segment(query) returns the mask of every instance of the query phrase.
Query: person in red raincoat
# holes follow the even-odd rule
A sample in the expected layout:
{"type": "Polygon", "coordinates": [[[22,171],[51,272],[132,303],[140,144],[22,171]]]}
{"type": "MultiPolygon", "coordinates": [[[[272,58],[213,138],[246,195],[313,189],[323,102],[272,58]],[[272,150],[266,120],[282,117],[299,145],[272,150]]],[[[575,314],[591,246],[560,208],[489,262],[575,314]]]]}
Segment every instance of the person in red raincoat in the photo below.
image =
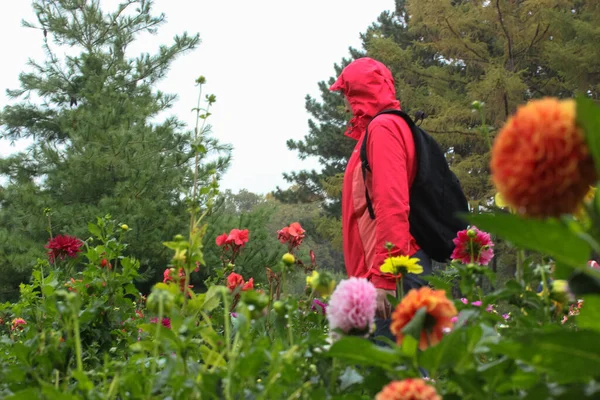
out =
{"type": "MultiPolygon", "coordinates": [[[[391,310],[386,294],[396,295],[396,282],[394,277],[381,272],[380,267],[388,256],[387,243],[393,243],[392,256],[405,255],[419,258],[425,274],[431,273],[431,262],[429,257],[422,251],[410,232],[409,217],[409,204],[410,188],[416,173],[415,147],[411,130],[402,118],[388,114],[374,117],[378,112],[388,109],[400,109],[400,104],[396,97],[393,75],[386,66],[370,57],[356,59],[343,70],[335,83],[330,87],[330,91],[341,91],[346,103],[346,111],[353,114],[345,134],[357,141],[345,172],[342,191],[342,221],[344,258],[348,276],[368,278],[377,289],[377,333],[390,337],[389,327],[391,310]],[[365,192],[365,181],[362,174],[360,150],[368,124],[369,129],[367,152],[371,172],[367,174],[366,183],[375,213],[375,219],[371,219],[367,207],[365,192]]],[[[404,292],[422,286],[426,283],[410,273],[404,280],[404,292]]]]}

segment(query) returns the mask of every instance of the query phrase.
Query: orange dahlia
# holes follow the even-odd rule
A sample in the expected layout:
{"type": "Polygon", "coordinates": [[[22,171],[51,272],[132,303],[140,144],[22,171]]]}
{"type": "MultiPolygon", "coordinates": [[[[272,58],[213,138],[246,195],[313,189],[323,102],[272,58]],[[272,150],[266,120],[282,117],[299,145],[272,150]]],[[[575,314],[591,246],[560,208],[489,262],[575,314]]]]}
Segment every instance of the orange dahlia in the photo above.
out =
{"type": "Polygon", "coordinates": [[[576,125],[576,103],[572,100],[560,100],[553,98],[530,101],[518,109],[515,115],[508,119],[495,141],[491,156],[491,171],[494,184],[509,205],[527,215],[534,217],[556,217],[562,214],[574,212],[588,191],[591,184],[595,181],[596,175],[593,161],[586,144],[582,129],[576,125]]]}
{"type": "Polygon", "coordinates": [[[426,309],[425,323],[421,332],[419,348],[423,350],[440,342],[444,334],[444,330],[453,328],[452,318],[457,315],[457,310],[454,305],[446,296],[444,290],[433,290],[426,286],[416,290],[411,290],[402,300],[398,305],[392,314],[391,332],[396,335],[398,344],[401,344],[404,336],[402,330],[412,319],[418,310],[425,306],[426,309]]]}
{"type": "Polygon", "coordinates": [[[440,400],[443,398],[438,395],[434,387],[430,386],[422,379],[406,379],[401,381],[393,381],[387,385],[376,395],[375,400],[440,400]]]}

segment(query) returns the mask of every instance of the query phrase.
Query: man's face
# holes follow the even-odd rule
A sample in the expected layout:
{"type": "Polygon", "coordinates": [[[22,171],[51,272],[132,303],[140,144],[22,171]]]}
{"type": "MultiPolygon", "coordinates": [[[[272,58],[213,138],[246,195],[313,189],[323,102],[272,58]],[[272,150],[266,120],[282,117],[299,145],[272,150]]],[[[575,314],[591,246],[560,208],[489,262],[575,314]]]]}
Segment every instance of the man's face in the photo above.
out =
{"type": "Polygon", "coordinates": [[[352,109],[350,103],[347,98],[346,95],[343,95],[345,107],[345,112],[351,114],[352,114],[352,109]]]}

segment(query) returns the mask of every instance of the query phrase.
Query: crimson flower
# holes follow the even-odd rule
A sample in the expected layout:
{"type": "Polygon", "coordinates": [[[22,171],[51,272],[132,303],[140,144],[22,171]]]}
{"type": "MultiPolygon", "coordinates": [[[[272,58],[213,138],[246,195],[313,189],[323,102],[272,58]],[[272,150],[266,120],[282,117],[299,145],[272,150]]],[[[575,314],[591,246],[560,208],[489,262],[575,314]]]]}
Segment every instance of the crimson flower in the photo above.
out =
{"type": "Polygon", "coordinates": [[[242,291],[252,290],[254,288],[253,279],[254,278],[250,278],[242,287],[242,291]]]}
{"type": "Polygon", "coordinates": [[[241,287],[242,291],[252,290],[254,286],[253,285],[253,278],[250,278],[246,283],[243,277],[239,274],[232,272],[227,278],[227,287],[232,293],[236,288],[241,287]]]}
{"type": "MultiPolygon", "coordinates": [[[[174,274],[175,270],[174,268],[166,268],[163,274],[163,283],[173,282],[175,283],[179,283],[181,292],[185,292],[185,278],[186,274],[183,268],[179,268],[178,277],[175,277],[171,274],[174,274]]],[[[189,289],[193,288],[193,285],[188,285],[189,289]]]]}
{"type": "Polygon", "coordinates": [[[216,238],[216,242],[217,246],[221,247],[224,246],[227,242],[228,236],[230,236],[226,233],[223,233],[216,238]]]}
{"type": "Polygon", "coordinates": [[[66,257],[75,258],[79,252],[81,252],[80,248],[83,243],[77,238],[73,236],[63,235],[57,235],[49,241],[45,248],[49,249],[48,256],[51,262],[54,262],[57,257],[62,260],[66,257]]]}
{"type": "Polygon", "coordinates": [[[216,242],[217,246],[226,248],[230,247],[234,248],[244,247],[249,240],[249,233],[248,229],[241,230],[235,228],[230,231],[230,234],[224,233],[220,235],[216,238],[216,242]]]}
{"type": "Polygon", "coordinates": [[[453,241],[455,248],[451,256],[452,260],[458,260],[464,264],[475,263],[481,265],[487,265],[492,259],[494,255],[493,248],[494,245],[489,234],[478,229],[474,225],[468,229],[458,232],[457,237],[453,241]]]}
{"type": "Polygon", "coordinates": [[[283,244],[287,243],[290,249],[298,247],[302,242],[305,237],[305,231],[298,222],[294,222],[287,227],[285,227],[278,231],[278,240],[283,244]]]}
{"type": "Polygon", "coordinates": [[[234,245],[242,247],[248,242],[249,238],[249,231],[246,229],[242,230],[233,228],[230,232],[228,236],[227,241],[229,244],[234,244],[234,245]]]}
{"type": "MultiPolygon", "coordinates": [[[[171,322],[169,318],[165,317],[164,317],[161,322],[163,326],[169,329],[171,329],[171,322]]],[[[159,318],[155,317],[150,320],[151,323],[158,323],[158,319],[159,318]]]]}

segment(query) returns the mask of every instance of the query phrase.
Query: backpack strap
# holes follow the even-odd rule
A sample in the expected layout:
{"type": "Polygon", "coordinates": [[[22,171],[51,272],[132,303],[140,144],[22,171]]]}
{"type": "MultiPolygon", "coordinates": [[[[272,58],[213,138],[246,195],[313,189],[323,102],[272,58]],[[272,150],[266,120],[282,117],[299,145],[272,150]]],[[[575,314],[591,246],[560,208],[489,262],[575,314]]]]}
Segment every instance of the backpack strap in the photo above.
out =
{"type": "Polygon", "coordinates": [[[375,214],[372,202],[369,195],[368,189],[366,185],[366,177],[367,171],[372,172],[369,164],[367,154],[368,132],[368,127],[373,120],[378,116],[384,114],[391,114],[396,115],[405,120],[412,133],[416,129],[416,125],[409,115],[400,110],[394,109],[388,109],[380,112],[374,116],[367,126],[363,141],[361,145],[360,154],[362,174],[365,185],[365,197],[368,211],[371,219],[375,219],[375,214]]]}

